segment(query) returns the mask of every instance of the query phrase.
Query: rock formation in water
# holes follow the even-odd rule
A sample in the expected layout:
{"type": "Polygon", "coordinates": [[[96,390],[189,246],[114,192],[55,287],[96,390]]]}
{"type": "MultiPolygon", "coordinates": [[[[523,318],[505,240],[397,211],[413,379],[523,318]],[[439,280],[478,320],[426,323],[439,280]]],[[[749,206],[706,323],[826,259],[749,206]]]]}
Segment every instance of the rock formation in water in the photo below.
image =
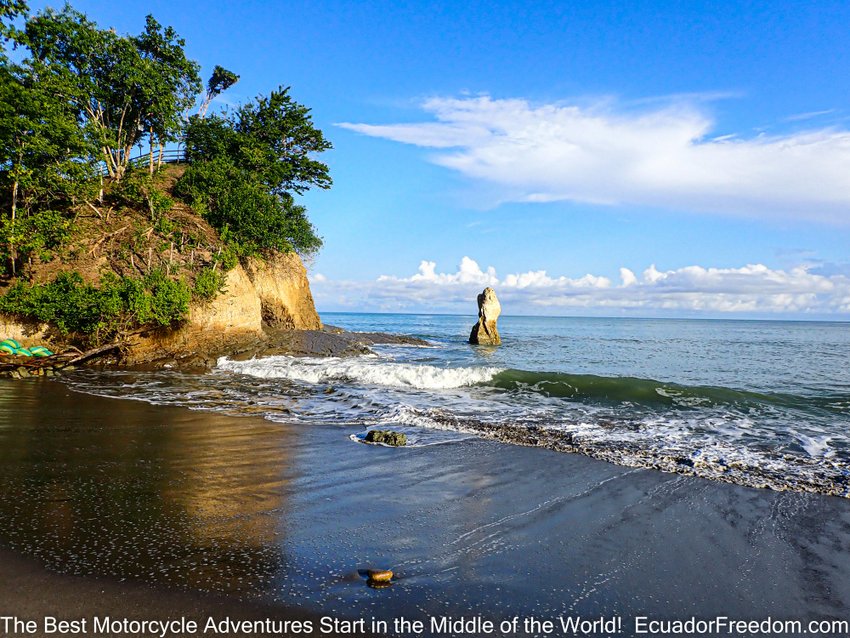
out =
{"type": "Polygon", "coordinates": [[[501,312],[501,307],[495,292],[491,287],[487,287],[477,298],[478,306],[478,315],[479,319],[472,329],[469,340],[470,344],[489,345],[499,345],[501,341],[497,328],[497,320],[501,312]]]}

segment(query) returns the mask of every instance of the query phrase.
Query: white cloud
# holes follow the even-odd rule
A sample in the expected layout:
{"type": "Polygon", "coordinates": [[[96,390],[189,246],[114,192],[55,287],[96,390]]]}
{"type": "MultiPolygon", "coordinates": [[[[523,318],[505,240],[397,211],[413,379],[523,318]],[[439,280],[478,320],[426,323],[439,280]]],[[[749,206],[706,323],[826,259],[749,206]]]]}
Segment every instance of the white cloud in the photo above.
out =
{"type": "Polygon", "coordinates": [[[844,274],[822,275],[802,266],[786,270],[773,269],[761,264],[746,265],[739,268],[711,268],[692,266],[662,271],[652,264],[639,276],[627,268],[620,268],[620,283],[600,275],[586,274],[579,277],[551,276],[544,270],[510,274],[500,278],[492,265],[483,270],[475,260],[464,256],[455,272],[438,272],[435,261],[422,261],[416,273],[406,277],[383,275],[372,282],[340,281],[312,278],[314,294],[320,307],[365,310],[465,311],[475,304],[475,296],[485,286],[495,286],[506,312],[512,314],[568,314],[572,312],[596,312],[602,314],[618,311],[640,313],[705,314],[742,313],[772,315],[842,316],[850,312],[850,277],[844,274]]]}
{"type": "Polygon", "coordinates": [[[637,283],[637,279],[635,275],[630,269],[621,266],[620,270],[620,274],[622,281],[622,286],[626,287],[637,283]]]}
{"type": "Polygon", "coordinates": [[[495,99],[486,96],[454,99],[438,98],[427,100],[422,106],[436,121],[405,124],[380,124],[344,123],[339,126],[364,134],[437,150],[431,161],[493,186],[497,199],[532,202],[570,201],[610,205],[631,204],[682,210],[767,217],[788,217],[831,223],[850,224],[850,131],[827,129],[746,139],[735,136],[711,136],[714,123],[704,110],[692,104],[651,104],[640,112],[614,109],[609,101],[586,107],[561,103],[536,105],[520,99],[495,99]]]}
{"type": "Polygon", "coordinates": [[[402,279],[392,276],[383,275],[378,278],[378,282],[424,282],[441,285],[450,284],[473,284],[481,286],[495,285],[499,283],[494,268],[490,266],[485,273],[480,268],[477,262],[464,255],[456,273],[451,274],[441,273],[436,273],[436,262],[422,260],[417,273],[406,279],[402,279]]]}

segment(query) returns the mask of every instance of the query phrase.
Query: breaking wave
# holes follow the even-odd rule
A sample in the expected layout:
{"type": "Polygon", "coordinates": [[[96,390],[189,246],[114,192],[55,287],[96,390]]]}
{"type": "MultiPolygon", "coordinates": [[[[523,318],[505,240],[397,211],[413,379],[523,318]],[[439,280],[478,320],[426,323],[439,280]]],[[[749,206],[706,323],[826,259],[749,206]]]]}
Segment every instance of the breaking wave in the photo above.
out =
{"type": "Polygon", "coordinates": [[[282,379],[316,384],[338,382],[350,382],[381,386],[429,390],[452,389],[479,384],[489,381],[502,370],[494,367],[470,367],[446,368],[428,365],[389,362],[384,358],[368,355],[355,358],[332,358],[326,359],[277,356],[241,361],[232,360],[225,357],[218,360],[217,369],[267,379],[282,379]]]}
{"type": "MultiPolygon", "coordinates": [[[[510,363],[503,358],[484,359],[461,349],[448,346],[427,351],[388,349],[379,354],[347,358],[317,358],[277,356],[239,361],[223,357],[211,375],[192,375],[169,370],[155,373],[80,371],[66,380],[75,388],[91,393],[235,414],[248,414],[299,426],[331,423],[354,430],[347,434],[359,442],[369,428],[392,429],[406,433],[410,448],[457,442],[473,436],[585,455],[626,466],[651,468],[750,486],[850,496],[850,446],[846,434],[850,405],[850,384],[834,383],[821,389],[789,382],[776,392],[765,386],[747,389],[710,384],[721,376],[706,378],[707,383],[680,383],[637,377],[526,370],[483,363],[510,363]]],[[[542,362],[530,357],[522,361],[529,367],[542,362]]],[[[569,364],[552,360],[550,370],[569,364]]]]}
{"type": "Polygon", "coordinates": [[[829,395],[811,396],[782,393],[763,393],[725,387],[705,386],[691,386],[634,377],[612,377],[554,372],[539,372],[493,367],[441,367],[430,365],[394,362],[374,354],[353,358],[320,358],[277,356],[239,361],[223,357],[217,362],[219,370],[266,379],[280,379],[316,384],[347,382],[366,385],[428,390],[446,390],[479,385],[510,392],[541,394],[550,397],[594,403],[626,403],[653,407],[662,406],[685,408],[729,405],[741,408],[767,406],[850,414],[850,395],[829,395]]]}

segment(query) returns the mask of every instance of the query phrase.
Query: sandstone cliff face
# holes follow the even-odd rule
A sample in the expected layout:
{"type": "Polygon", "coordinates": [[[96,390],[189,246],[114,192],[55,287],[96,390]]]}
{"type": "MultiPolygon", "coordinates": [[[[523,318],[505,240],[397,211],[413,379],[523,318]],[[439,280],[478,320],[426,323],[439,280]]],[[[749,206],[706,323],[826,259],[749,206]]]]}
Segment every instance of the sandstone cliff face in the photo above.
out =
{"type": "Polygon", "coordinates": [[[322,326],[321,321],[315,309],[313,298],[308,283],[306,270],[298,255],[294,253],[279,254],[269,260],[249,259],[245,269],[259,297],[261,304],[262,320],[271,327],[281,329],[320,330],[322,326]]]}
{"type": "Polygon", "coordinates": [[[179,359],[184,356],[208,353],[212,356],[216,353],[223,353],[239,344],[252,339],[261,339],[263,335],[260,298],[242,266],[237,266],[228,273],[225,284],[225,292],[209,303],[195,303],[191,306],[188,320],[176,330],[152,330],[133,338],[125,359],[126,363],[133,365],[164,359],[179,359]]]}
{"type": "Polygon", "coordinates": [[[129,364],[143,363],[163,359],[179,359],[187,357],[213,357],[251,347],[266,339],[265,326],[281,330],[320,330],[322,325],[315,308],[304,265],[296,253],[278,255],[267,260],[250,259],[245,267],[238,265],[228,273],[224,292],[208,304],[193,304],[187,322],[177,330],[154,332],[144,335],[130,348],[126,359],[129,364]]]}
{"type": "MultiPolygon", "coordinates": [[[[131,343],[125,354],[124,364],[135,365],[165,360],[179,360],[189,358],[207,359],[249,348],[268,339],[263,325],[280,330],[320,330],[322,325],[314,306],[305,267],[296,253],[279,256],[268,261],[253,260],[244,268],[239,264],[227,274],[224,292],[211,302],[192,304],[187,321],[177,329],[150,330],[131,337],[131,343]]],[[[13,338],[24,343],[53,343],[48,326],[24,322],[0,314],[0,338],[13,338]]]]}
{"type": "Polygon", "coordinates": [[[14,339],[22,343],[41,345],[51,345],[52,342],[49,335],[49,325],[36,322],[23,322],[15,318],[0,314],[0,340],[9,338],[14,339]]]}

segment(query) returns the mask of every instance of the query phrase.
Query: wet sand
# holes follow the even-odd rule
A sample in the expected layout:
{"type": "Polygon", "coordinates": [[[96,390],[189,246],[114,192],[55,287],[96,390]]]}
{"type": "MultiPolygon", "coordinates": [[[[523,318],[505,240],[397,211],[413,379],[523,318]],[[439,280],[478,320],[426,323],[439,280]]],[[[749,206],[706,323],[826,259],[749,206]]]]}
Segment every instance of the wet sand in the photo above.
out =
{"type": "MultiPolygon", "coordinates": [[[[44,632],[44,618],[49,616],[68,621],[87,619],[90,626],[94,616],[136,620],[155,619],[192,619],[202,627],[210,616],[219,622],[228,620],[252,622],[268,620],[298,622],[312,622],[318,628],[321,618],[303,611],[282,606],[239,601],[229,597],[163,588],[140,582],[119,582],[114,579],[70,576],[49,571],[35,560],[26,558],[7,550],[0,550],[0,597],[3,615],[13,615],[23,621],[36,620],[39,629],[32,636],[57,635],[44,632]]],[[[252,636],[256,633],[235,631],[228,634],[235,636],[252,636]]],[[[198,635],[192,633],[170,632],[169,636],[198,635]]],[[[298,634],[304,636],[326,635],[316,631],[298,634]]],[[[133,635],[150,636],[159,634],[144,632],[133,635]]],[[[0,635],[5,635],[1,625],[0,635]]]]}
{"type": "MultiPolygon", "coordinates": [[[[55,381],[0,381],[0,544],[56,572],[85,578],[72,580],[4,561],[0,591],[5,613],[18,613],[18,607],[59,614],[87,586],[98,587],[104,576],[117,590],[112,602],[81,594],[76,599],[95,611],[114,602],[120,612],[122,586],[141,591],[183,590],[190,608],[199,592],[214,592],[230,605],[255,604],[287,614],[289,608],[344,617],[419,618],[478,614],[494,621],[515,616],[556,619],[560,616],[622,616],[624,635],[631,635],[634,616],[671,619],[728,617],[814,620],[850,617],[850,500],[833,497],[750,489],[695,478],[617,466],[580,456],[474,439],[420,448],[394,449],[357,444],[347,438],[356,429],[339,425],[290,427],[253,417],[232,417],[77,394],[55,381]],[[399,578],[390,589],[372,590],[357,570],[394,568],[399,578]],[[15,573],[49,580],[70,598],[39,597],[40,587],[17,587],[15,573]]],[[[126,616],[140,608],[127,597],[126,616]]],[[[181,609],[183,597],[166,601],[181,609]]]]}

